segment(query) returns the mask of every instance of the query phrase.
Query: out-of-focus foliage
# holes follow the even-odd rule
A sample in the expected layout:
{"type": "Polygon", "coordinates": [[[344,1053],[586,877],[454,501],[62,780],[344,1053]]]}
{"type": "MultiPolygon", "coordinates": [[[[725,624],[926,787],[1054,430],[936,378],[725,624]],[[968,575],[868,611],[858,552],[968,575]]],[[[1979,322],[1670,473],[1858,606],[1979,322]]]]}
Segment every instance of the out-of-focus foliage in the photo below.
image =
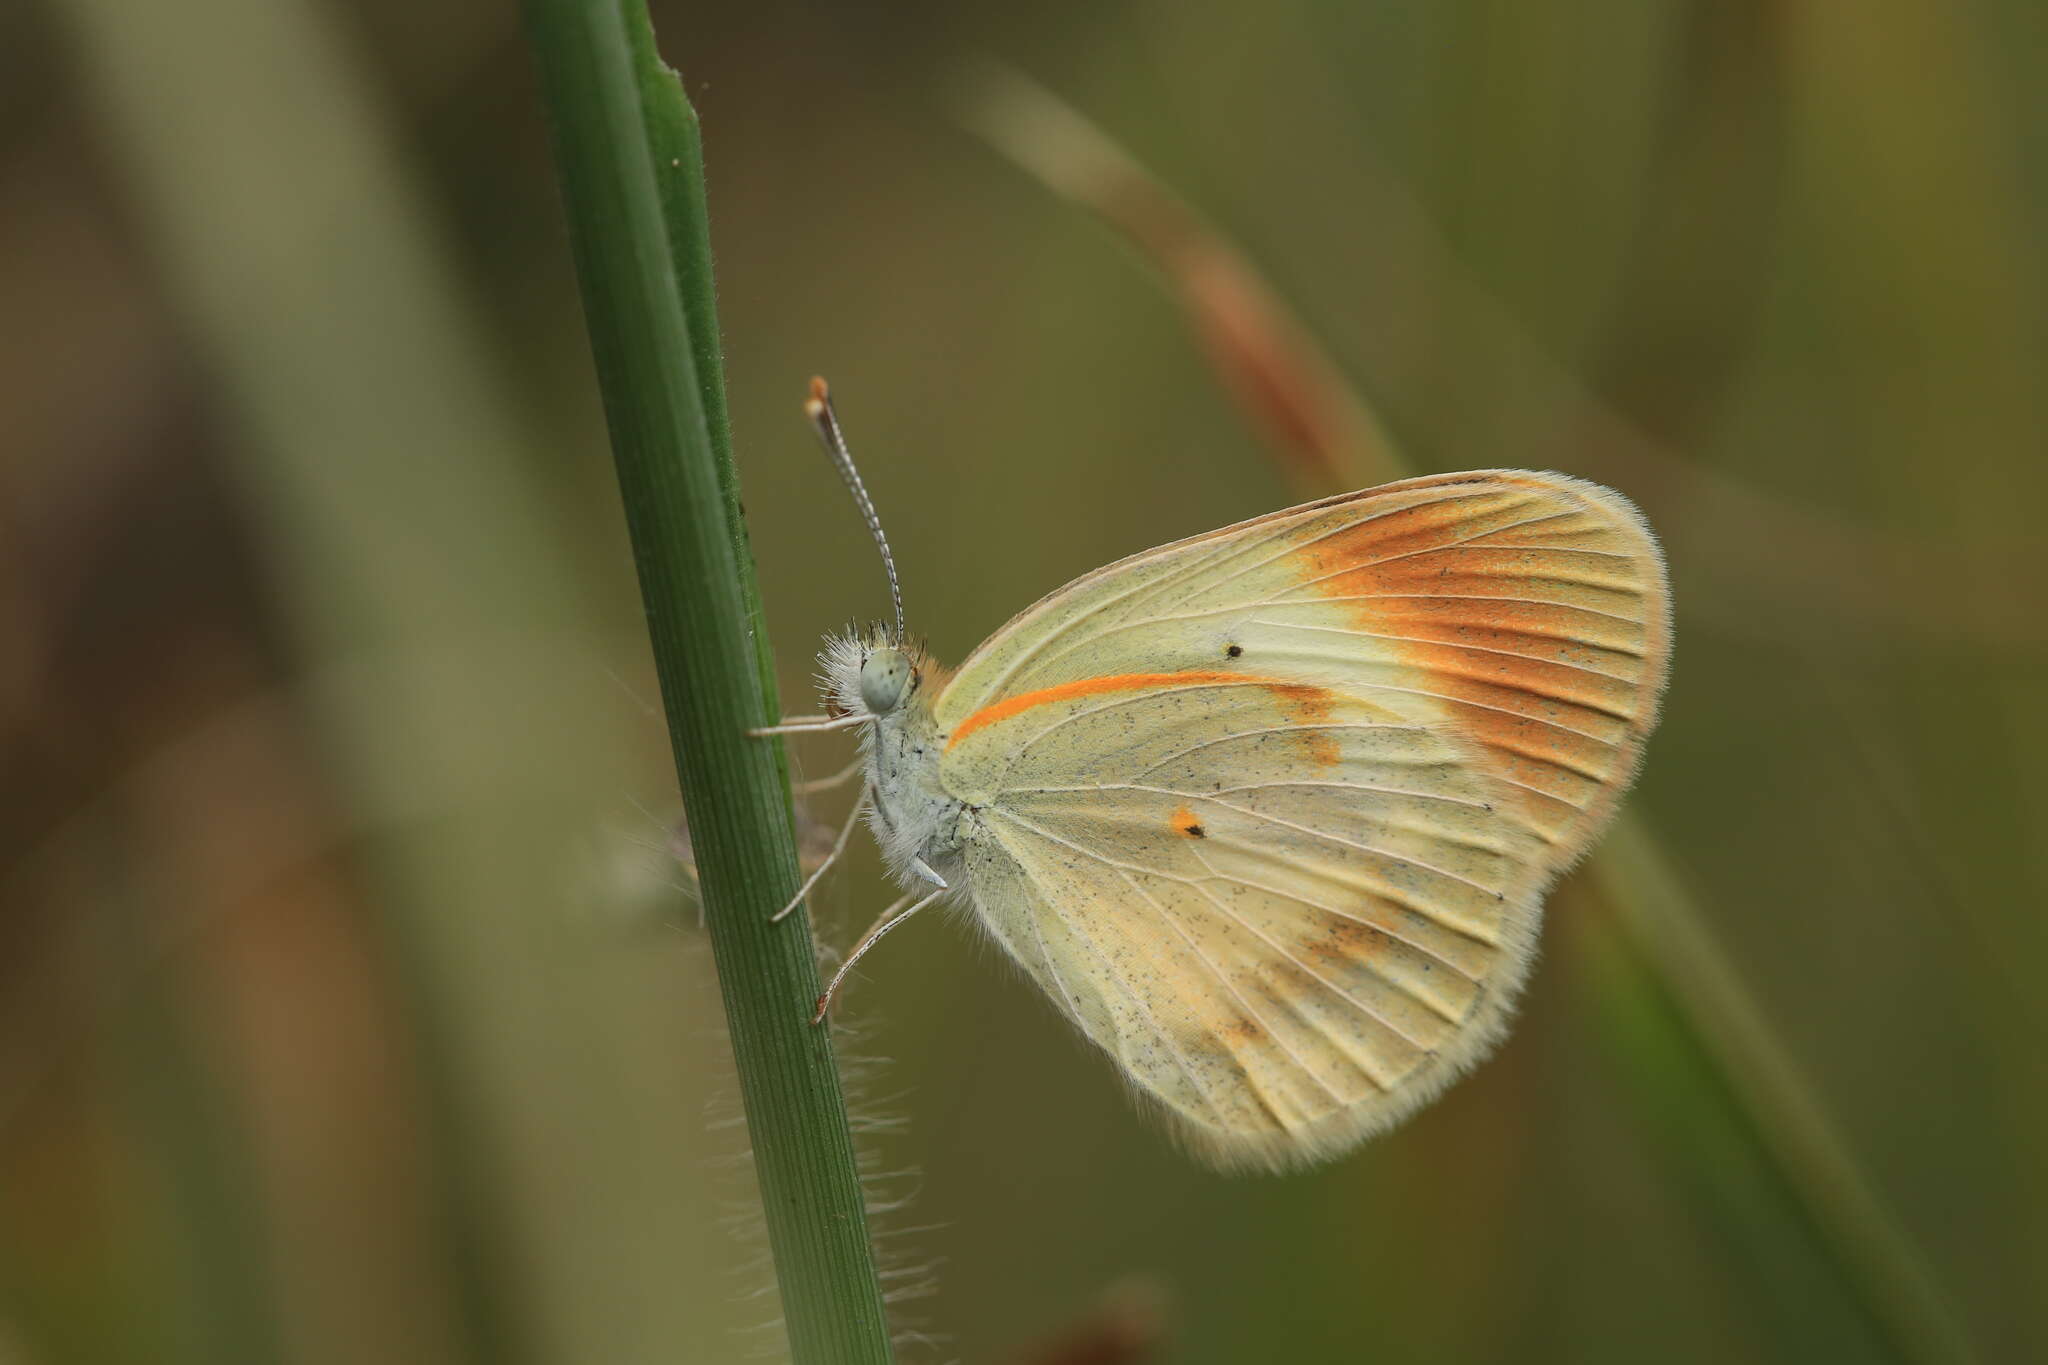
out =
{"type": "MultiPolygon", "coordinates": [[[[1681,606],[1675,683],[1633,807],[1650,823],[1823,1108],[1991,1361],[2048,1355],[2048,1087],[2043,1084],[2048,628],[2048,280],[2048,12],[2027,0],[1195,3],[1167,6],[703,6],[655,15],[705,119],[735,440],[787,700],[802,710],[816,635],[886,604],[864,535],[800,421],[804,378],[828,374],[903,566],[912,621],[955,661],[1014,610],[1079,571],[1291,498],[1149,269],[958,126],[957,84],[995,55],[1063,92],[1228,231],[1333,354],[1421,467],[1554,466],[1622,487],[1666,536],[1681,606]]],[[[0,1358],[38,1361],[721,1360],[780,1350],[707,959],[673,863],[667,755],[527,61],[507,5],[313,0],[33,0],[0,16],[0,1358]]],[[[1503,1053],[1401,1131],[1312,1176],[1224,1181],[1182,1161],[963,924],[925,923],[889,940],[846,998],[878,1196],[905,1329],[951,1338],[905,1359],[1028,1360],[1034,1343],[1080,1341],[1109,1288],[1141,1275],[1170,1360],[1874,1361],[1889,1352],[1661,1015],[1567,887],[1523,1019],[1503,1053]]],[[[820,898],[828,933],[847,943],[886,896],[868,852],[820,898]]],[[[812,775],[838,768],[844,748],[824,737],[797,750],[812,775]]]]}

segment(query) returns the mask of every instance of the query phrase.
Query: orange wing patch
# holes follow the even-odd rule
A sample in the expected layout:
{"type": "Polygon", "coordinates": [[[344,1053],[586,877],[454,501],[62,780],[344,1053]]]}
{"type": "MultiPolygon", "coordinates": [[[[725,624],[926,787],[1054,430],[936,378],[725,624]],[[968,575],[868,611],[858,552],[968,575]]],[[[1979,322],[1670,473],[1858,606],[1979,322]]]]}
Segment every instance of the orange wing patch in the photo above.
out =
{"type": "Polygon", "coordinates": [[[1172,814],[1169,821],[1170,825],[1178,834],[1191,839],[1198,839],[1206,837],[1205,829],[1190,809],[1186,805],[1176,809],[1172,814]]]}
{"type": "Polygon", "coordinates": [[[1426,677],[1426,690],[1446,699],[1468,735],[1482,745],[1495,773],[1523,790],[1525,808],[1554,833],[1597,805],[1628,776],[1636,740],[1653,715],[1661,639],[1653,639],[1649,594],[1658,573],[1654,553],[1626,521],[1568,491],[1496,475],[1471,489],[1368,519],[1295,552],[1308,585],[1324,597],[1348,603],[1358,628],[1391,644],[1401,662],[1426,677]]]}
{"type": "MultiPolygon", "coordinates": [[[[1276,684],[1269,685],[1289,722],[1304,727],[1321,726],[1329,720],[1337,698],[1327,689],[1303,684],[1276,684]]],[[[1299,738],[1310,761],[1318,767],[1329,768],[1341,763],[1342,751],[1335,737],[1326,730],[1304,729],[1299,738]]]]}

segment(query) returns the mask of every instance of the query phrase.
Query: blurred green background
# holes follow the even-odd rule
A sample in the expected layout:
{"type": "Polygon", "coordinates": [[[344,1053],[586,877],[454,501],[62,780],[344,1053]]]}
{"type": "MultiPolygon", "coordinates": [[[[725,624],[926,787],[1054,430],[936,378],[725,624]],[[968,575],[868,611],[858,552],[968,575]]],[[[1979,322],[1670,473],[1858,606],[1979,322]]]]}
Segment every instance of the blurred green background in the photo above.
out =
{"type": "MultiPolygon", "coordinates": [[[[2035,0],[1379,0],[1171,5],[656,5],[656,24],[704,119],[736,451],[788,708],[807,710],[816,637],[887,602],[863,530],[800,420],[804,379],[826,373],[899,556],[912,622],[950,662],[1042,591],[1115,557],[1293,501],[1146,261],[963,130],[956,90],[973,60],[1000,58],[1074,101],[1238,244],[1362,389],[1418,468],[1557,467],[1624,489],[1666,538],[1680,606],[1675,682],[1633,806],[1652,829],[1799,1075],[1985,1361],[2048,1359],[2048,561],[2039,527],[2048,492],[2048,11],[2035,0]]],[[[677,804],[529,60],[510,5],[386,0],[33,0],[0,9],[0,1361],[726,1361],[782,1352],[708,953],[668,842],[677,804]]],[[[1181,1158],[1022,982],[959,922],[923,921],[869,959],[841,1013],[908,1360],[1055,1360],[1043,1345],[1117,1293],[1159,1302],[1169,1361],[1854,1361],[1911,1358],[1740,1102],[1636,945],[1568,882],[1519,1026],[1501,1054],[1398,1132],[1308,1176],[1226,1180],[1181,1158]]],[[[867,848],[815,904],[823,937],[844,946],[889,895],[867,848]]],[[[838,768],[847,746],[823,736],[794,749],[812,776],[838,768]]]]}

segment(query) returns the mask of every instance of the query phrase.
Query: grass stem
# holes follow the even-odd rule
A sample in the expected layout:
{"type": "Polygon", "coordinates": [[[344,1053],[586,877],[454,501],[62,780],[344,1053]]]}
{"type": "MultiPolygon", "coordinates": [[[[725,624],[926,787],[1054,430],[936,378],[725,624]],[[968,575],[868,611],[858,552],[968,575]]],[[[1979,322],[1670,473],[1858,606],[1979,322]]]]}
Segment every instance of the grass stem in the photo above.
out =
{"type": "Polygon", "coordinates": [[[552,134],[587,320],[725,1004],[793,1356],[797,1362],[887,1362],[889,1346],[848,1125],[828,1033],[807,1023],[819,986],[805,916],[770,922],[798,884],[792,817],[780,744],[745,734],[775,719],[762,622],[727,439],[697,121],[678,80],[657,59],[644,7],[634,0],[527,0],[524,9],[552,134]]]}

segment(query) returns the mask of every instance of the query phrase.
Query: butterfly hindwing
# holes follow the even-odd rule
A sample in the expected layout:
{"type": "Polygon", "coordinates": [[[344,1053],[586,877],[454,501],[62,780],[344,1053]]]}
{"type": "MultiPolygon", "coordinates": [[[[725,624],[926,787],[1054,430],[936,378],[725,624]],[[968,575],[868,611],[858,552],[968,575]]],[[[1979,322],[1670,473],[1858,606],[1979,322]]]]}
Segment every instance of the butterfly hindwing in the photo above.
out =
{"type": "Polygon", "coordinates": [[[1021,614],[970,658],[937,702],[944,786],[968,806],[969,883],[984,921],[1060,1007],[1213,1157],[1228,1164],[1281,1164],[1322,1154],[1409,1113],[1489,1046],[1531,961],[1542,889],[1589,842],[1629,780],[1664,677],[1668,636],[1663,568],[1647,529],[1619,497],[1563,476],[1498,472],[1415,480],[1281,513],[1136,557],[1085,577],[1021,614]]]}

